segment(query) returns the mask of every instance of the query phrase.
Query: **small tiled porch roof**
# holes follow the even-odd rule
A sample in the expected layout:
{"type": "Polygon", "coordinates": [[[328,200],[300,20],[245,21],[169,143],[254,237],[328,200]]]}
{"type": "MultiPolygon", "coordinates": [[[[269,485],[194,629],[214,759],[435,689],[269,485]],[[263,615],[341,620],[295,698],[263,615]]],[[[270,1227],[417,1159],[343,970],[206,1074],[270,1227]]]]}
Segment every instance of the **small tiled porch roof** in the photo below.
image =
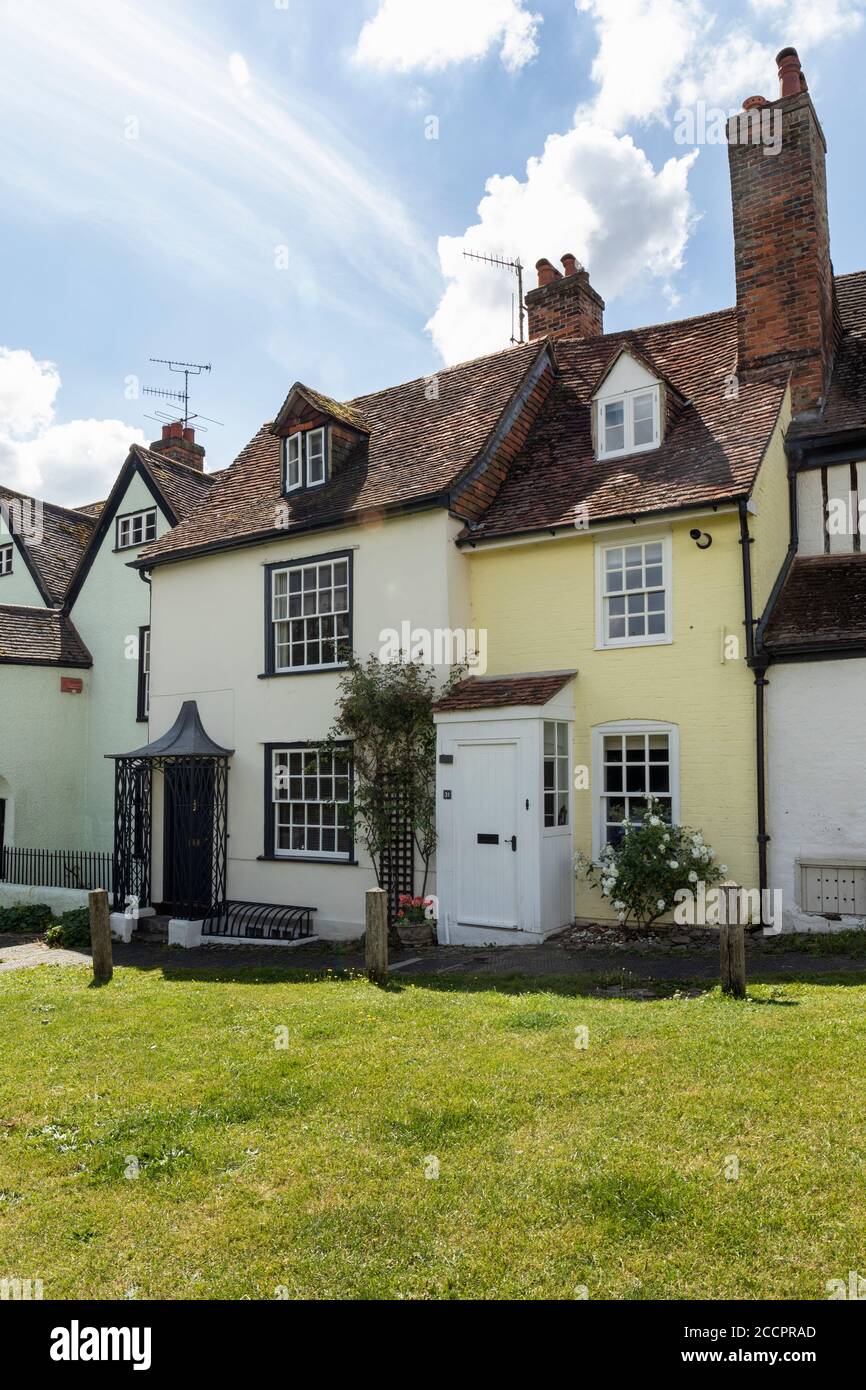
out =
{"type": "Polygon", "coordinates": [[[48,665],[60,667],[87,668],[92,667],[92,656],[71,620],[57,610],[23,605],[0,605],[0,664],[48,665]]]}
{"type": "Polygon", "coordinates": [[[839,650],[866,647],[866,554],[800,556],[794,560],[769,619],[762,641],[766,650],[774,655],[836,646],[839,650]]]}
{"type": "Polygon", "coordinates": [[[443,712],[531,705],[543,706],[577,675],[576,669],[504,676],[469,677],[462,681],[444,698],[433,707],[438,712],[443,712]]]}

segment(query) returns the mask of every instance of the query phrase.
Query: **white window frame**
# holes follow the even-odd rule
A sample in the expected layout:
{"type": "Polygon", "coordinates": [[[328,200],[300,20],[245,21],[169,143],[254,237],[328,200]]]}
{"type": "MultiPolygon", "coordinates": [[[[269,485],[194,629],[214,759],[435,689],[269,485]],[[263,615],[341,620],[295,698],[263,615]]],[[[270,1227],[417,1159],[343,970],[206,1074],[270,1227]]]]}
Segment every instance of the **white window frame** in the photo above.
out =
{"type": "Polygon", "coordinates": [[[307,488],[322,486],[327,481],[328,473],[328,466],[327,431],[323,426],[313,430],[308,431],[305,437],[305,447],[307,478],[307,488]],[[321,445],[321,463],[322,475],[314,480],[312,476],[312,445],[314,440],[321,445]]]}
{"type": "Polygon", "coordinates": [[[597,398],[596,405],[597,439],[597,458],[610,459],[657,449],[660,443],[660,389],[657,384],[642,386],[615,394],[597,398]],[[634,444],[634,409],[636,397],[653,395],[653,440],[644,444],[634,444]],[[607,450],[606,445],[605,418],[605,407],[619,403],[623,404],[624,428],[624,443],[622,448],[607,450]]]}
{"type": "Polygon", "coordinates": [[[141,695],[140,706],[140,723],[149,720],[150,697],[150,639],[151,631],[150,626],[141,627],[140,635],[139,658],[140,666],[139,671],[141,695]]]}
{"type": "MultiPolygon", "coordinates": [[[[675,724],[658,721],[627,720],[611,722],[596,726],[592,729],[592,788],[593,806],[592,829],[592,857],[597,859],[606,840],[606,820],[604,800],[606,793],[604,783],[604,739],[609,736],[650,735],[667,735],[669,742],[668,754],[671,814],[672,824],[680,824],[680,754],[679,727],[675,724]]],[[[637,796],[641,793],[630,793],[637,796]]]]}
{"type": "Polygon", "coordinates": [[[303,436],[300,432],[286,437],[285,444],[284,473],[284,492],[287,493],[303,487],[303,436]],[[290,468],[294,464],[297,468],[297,481],[290,482],[290,468]],[[296,455],[293,459],[292,454],[296,455]]]}
{"type": "Polygon", "coordinates": [[[322,426],[309,430],[300,430],[285,437],[284,446],[283,475],[283,492],[287,494],[305,487],[309,489],[322,486],[328,481],[329,469],[329,433],[327,427],[322,426]],[[312,441],[321,447],[321,476],[313,479],[311,475],[312,453],[312,441]],[[297,481],[290,481],[290,467],[297,467],[297,481]]]}
{"type": "Polygon", "coordinates": [[[0,577],[3,577],[13,572],[14,551],[14,543],[0,543],[0,577]]]}
{"type": "Polygon", "coordinates": [[[156,538],[156,507],[150,507],[116,518],[116,549],[120,550],[134,548],[148,543],[156,538]],[[136,530],[140,530],[140,535],[136,536],[136,530]],[[152,532],[149,536],[147,533],[150,528],[152,532]],[[152,529],[149,523],[152,517],[152,529]]]}
{"type": "MultiPolygon", "coordinates": [[[[301,787],[302,797],[292,797],[292,781],[299,777],[302,782],[312,777],[319,792],[323,778],[329,779],[335,795],[337,776],[334,770],[334,758],[340,754],[331,755],[330,772],[322,770],[321,745],[312,744],[303,746],[289,744],[271,749],[272,843],[268,850],[275,858],[290,859],[331,860],[335,862],[354,863],[354,846],[351,824],[349,828],[349,848],[342,850],[279,848],[278,844],[281,821],[281,806],[288,810],[286,821],[290,834],[296,824],[306,837],[310,830],[319,829],[320,841],[323,829],[330,829],[324,822],[324,816],[320,815],[317,827],[308,823],[306,807],[351,806],[353,789],[352,750],[347,746],[344,754],[347,770],[344,778],[346,785],[346,798],[316,796],[312,798],[306,797],[306,786],[301,787]],[[292,757],[300,759],[301,773],[292,774],[292,757]],[[305,807],[303,819],[295,822],[293,808],[305,807]],[[286,759],[279,764],[287,770],[280,779],[277,773],[278,759],[286,759]],[[310,759],[315,759],[315,770],[310,769],[310,759]]],[[[334,842],[336,847],[339,833],[339,810],[335,809],[334,821],[334,842]]]]}
{"type": "MultiPolygon", "coordinates": [[[[596,543],[595,551],[596,649],[603,649],[670,644],[673,640],[672,563],[672,545],[670,532],[644,534],[639,532],[596,543]],[[607,610],[606,598],[616,596],[606,594],[607,567],[606,554],[613,550],[660,543],[662,547],[662,585],[664,593],[664,610],[665,629],[663,634],[626,635],[613,638],[608,637],[607,610]]],[[[630,591],[623,589],[622,594],[650,592],[647,588],[630,591]]],[[[645,559],[641,560],[642,569],[646,568],[645,559]]]]}
{"type": "Polygon", "coordinates": [[[310,558],[275,567],[270,573],[270,640],[272,644],[271,659],[274,674],[295,673],[344,669],[348,663],[348,658],[324,663],[280,665],[278,657],[278,628],[282,623],[289,626],[289,649],[293,645],[290,625],[294,622],[304,622],[305,634],[302,640],[305,650],[307,645],[306,622],[346,614],[349,635],[337,638],[335,621],[335,638],[317,638],[320,648],[323,641],[352,642],[352,612],[353,596],[351,555],[343,552],[331,556],[310,558]],[[332,574],[330,590],[332,596],[336,589],[345,587],[347,591],[346,608],[333,607],[333,598],[329,608],[320,609],[318,596],[316,613],[290,615],[291,579],[286,580],[286,617],[277,616],[277,593],[277,577],[284,574],[290,576],[294,573],[301,574],[300,589],[303,610],[303,595],[307,592],[320,594],[329,592],[327,587],[321,587],[319,571],[330,567],[332,574]],[[337,585],[333,577],[333,567],[339,564],[346,566],[346,583],[337,585]],[[306,590],[304,576],[309,571],[315,571],[316,586],[306,590]]]}
{"type": "Polygon", "coordinates": [[[552,717],[543,719],[541,755],[542,766],[541,815],[542,836],[547,837],[572,833],[572,732],[573,725],[570,720],[552,717]],[[559,738],[559,729],[565,730],[565,753],[560,753],[556,744],[557,751],[552,755],[545,753],[545,731],[548,724],[553,726],[555,740],[559,738]],[[566,799],[567,818],[563,825],[556,821],[558,797],[564,792],[566,799]],[[554,789],[547,789],[545,779],[545,766],[552,756],[554,764],[554,789]],[[554,825],[546,825],[546,798],[552,792],[554,799],[554,825]]]}

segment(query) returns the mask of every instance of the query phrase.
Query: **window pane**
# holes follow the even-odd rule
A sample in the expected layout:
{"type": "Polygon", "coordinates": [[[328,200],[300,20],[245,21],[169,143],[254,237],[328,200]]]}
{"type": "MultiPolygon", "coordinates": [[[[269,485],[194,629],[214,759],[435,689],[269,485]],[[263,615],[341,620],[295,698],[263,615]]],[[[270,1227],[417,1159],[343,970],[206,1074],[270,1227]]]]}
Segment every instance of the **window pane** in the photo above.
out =
{"type": "Polygon", "coordinates": [[[564,723],[558,723],[556,726],[557,752],[561,755],[567,755],[568,747],[568,726],[564,723]]]}
{"type": "Polygon", "coordinates": [[[653,443],[655,437],[654,420],[654,392],[634,396],[632,404],[633,408],[633,442],[636,447],[653,443]]]}
{"type": "Polygon", "coordinates": [[[551,721],[545,721],[543,730],[544,740],[544,752],[545,756],[551,755],[555,752],[556,732],[556,725],[551,721]]]}

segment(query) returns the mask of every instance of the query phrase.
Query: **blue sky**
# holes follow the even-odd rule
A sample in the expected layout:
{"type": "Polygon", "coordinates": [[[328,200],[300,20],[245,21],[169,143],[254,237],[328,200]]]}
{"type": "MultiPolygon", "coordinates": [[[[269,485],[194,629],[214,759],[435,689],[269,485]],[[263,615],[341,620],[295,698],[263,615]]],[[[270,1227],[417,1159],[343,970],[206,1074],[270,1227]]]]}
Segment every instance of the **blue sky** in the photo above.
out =
{"type": "Polygon", "coordinates": [[[827,138],[832,248],[837,273],[866,266],[861,112],[864,0],[766,0],[718,6],[696,0],[186,0],[3,0],[0,54],[0,207],[4,276],[0,347],[0,480],[69,504],[104,496],[131,439],[156,437],[152,402],[135,398],[135,384],[174,385],[148,356],[211,360],[214,372],[194,391],[194,408],[225,423],[203,435],[210,467],[226,466],[297,378],[344,399],[507,344],[511,326],[510,279],[462,260],[462,248],[520,255],[526,264],[573,250],[606,300],[610,330],[706,311],[734,301],[727,150],[677,142],[677,113],[702,101],[729,111],[754,92],[777,94],[774,54],[784,43],[797,46],[827,138]]]}

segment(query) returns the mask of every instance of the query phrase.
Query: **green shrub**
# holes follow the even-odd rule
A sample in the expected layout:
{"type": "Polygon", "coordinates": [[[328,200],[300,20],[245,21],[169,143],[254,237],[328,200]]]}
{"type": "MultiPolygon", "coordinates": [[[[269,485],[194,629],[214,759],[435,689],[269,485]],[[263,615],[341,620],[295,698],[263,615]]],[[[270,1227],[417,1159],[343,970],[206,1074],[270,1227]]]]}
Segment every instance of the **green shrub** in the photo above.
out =
{"type": "Polygon", "coordinates": [[[48,905],[39,903],[28,903],[0,909],[0,933],[29,932],[41,932],[51,923],[55,915],[48,905]]]}
{"type": "Polygon", "coordinates": [[[714,863],[715,853],[704,841],[701,833],[668,823],[660,813],[663,809],[654,797],[647,797],[647,813],[640,824],[624,824],[622,837],[617,845],[605,844],[597,861],[588,863],[577,854],[575,868],[610,901],[619,921],[643,928],[674,908],[678,890],[687,889],[695,891],[701,881],[708,887],[722,881],[727,873],[727,866],[714,863]]]}
{"type": "Polygon", "coordinates": [[[89,910],[83,907],[70,910],[62,914],[58,923],[50,927],[46,933],[46,941],[49,945],[73,948],[91,946],[89,910]]]}

